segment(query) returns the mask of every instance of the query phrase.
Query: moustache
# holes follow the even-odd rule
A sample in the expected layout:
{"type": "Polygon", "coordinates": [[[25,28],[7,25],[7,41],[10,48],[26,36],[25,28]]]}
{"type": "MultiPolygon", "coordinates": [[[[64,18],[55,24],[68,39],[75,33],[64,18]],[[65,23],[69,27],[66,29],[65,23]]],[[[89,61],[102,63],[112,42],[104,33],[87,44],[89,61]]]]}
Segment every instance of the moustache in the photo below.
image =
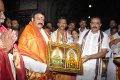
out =
{"type": "Polygon", "coordinates": [[[5,20],[1,18],[0,17],[0,22],[1,24],[4,23],[5,20]]]}
{"type": "Polygon", "coordinates": [[[90,27],[93,28],[97,29],[97,27],[95,25],[94,27],[90,27]]]}
{"type": "Polygon", "coordinates": [[[84,26],[79,26],[82,27],[86,27],[84,26]]]}
{"type": "Polygon", "coordinates": [[[60,25],[60,27],[65,27],[67,26],[60,25]]]}

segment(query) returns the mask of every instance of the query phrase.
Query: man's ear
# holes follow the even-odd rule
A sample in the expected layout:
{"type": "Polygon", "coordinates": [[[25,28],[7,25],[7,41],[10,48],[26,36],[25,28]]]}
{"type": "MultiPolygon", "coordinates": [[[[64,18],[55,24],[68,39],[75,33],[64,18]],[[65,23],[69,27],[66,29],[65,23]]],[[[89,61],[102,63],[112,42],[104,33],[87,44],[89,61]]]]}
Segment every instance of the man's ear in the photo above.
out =
{"type": "Polygon", "coordinates": [[[102,25],[103,24],[100,24],[100,28],[102,25]]]}
{"type": "Polygon", "coordinates": [[[92,26],[91,22],[90,25],[91,26],[92,26]]]}
{"type": "Polygon", "coordinates": [[[33,21],[33,17],[31,20],[33,21]]]}
{"type": "Polygon", "coordinates": [[[59,26],[59,23],[57,23],[57,26],[59,26]]]}

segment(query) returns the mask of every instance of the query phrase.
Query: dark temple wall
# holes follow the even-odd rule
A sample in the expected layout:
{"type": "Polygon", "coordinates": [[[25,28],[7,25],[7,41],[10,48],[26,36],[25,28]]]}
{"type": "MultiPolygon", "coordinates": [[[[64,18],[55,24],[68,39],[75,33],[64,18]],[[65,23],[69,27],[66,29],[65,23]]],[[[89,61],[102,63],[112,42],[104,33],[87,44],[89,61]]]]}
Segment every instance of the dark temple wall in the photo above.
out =
{"type": "MultiPolygon", "coordinates": [[[[83,17],[94,16],[98,16],[102,17],[103,21],[103,24],[108,25],[108,23],[111,18],[116,18],[119,22],[120,20],[120,10],[119,12],[120,7],[119,5],[120,1],[118,0],[4,0],[5,5],[6,9],[6,16],[14,18],[18,18],[22,25],[23,24],[27,24],[30,19],[30,16],[34,10],[41,9],[45,11],[46,15],[46,20],[51,21],[54,25],[54,27],[57,21],[57,18],[60,16],[65,16],[69,20],[73,19],[77,21],[79,20],[79,18],[83,17]],[[88,5],[91,4],[94,6],[91,8],[89,8],[88,5]],[[20,9],[21,7],[22,5],[22,9],[20,9]],[[26,7],[27,6],[29,7],[26,7]]],[[[105,28],[107,28],[106,26],[105,28]]]]}

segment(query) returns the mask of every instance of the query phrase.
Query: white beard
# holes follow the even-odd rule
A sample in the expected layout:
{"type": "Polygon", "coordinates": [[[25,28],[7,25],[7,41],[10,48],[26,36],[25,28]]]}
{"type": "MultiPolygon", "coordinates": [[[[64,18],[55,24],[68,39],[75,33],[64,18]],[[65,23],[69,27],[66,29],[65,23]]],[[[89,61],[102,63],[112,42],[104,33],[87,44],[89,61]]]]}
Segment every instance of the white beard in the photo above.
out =
{"type": "Polygon", "coordinates": [[[1,18],[0,19],[0,24],[4,23],[5,20],[1,18]]]}

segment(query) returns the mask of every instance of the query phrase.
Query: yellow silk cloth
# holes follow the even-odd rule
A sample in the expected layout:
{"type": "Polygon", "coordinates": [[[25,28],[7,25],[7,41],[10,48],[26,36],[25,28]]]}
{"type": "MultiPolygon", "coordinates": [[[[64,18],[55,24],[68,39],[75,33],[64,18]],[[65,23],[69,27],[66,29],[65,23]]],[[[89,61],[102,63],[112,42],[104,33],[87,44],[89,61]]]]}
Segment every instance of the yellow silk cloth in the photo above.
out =
{"type": "Polygon", "coordinates": [[[30,70],[26,69],[27,76],[27,80],[52,80],[51,76],[52,76],[51,72],[42,73],[34,72],[30,70]]]}
{"type": "Polygon", "coordinates": [[[60,74],[58,72],[55,78],[55,80],[71,80],[71,75],[64,74],[60,74]]]}
{"type": "Polygon", "coordinates": [[[39,29],[40,28],[38,28],[35,26],[34,26],[33,22],[29,22],[29,23],[25,28],[19,39],[18,46],[22,55],[28,56],[32,58],[37,61],[44,62],[42,63],[46,63],[46,52],[47,46],[42,34],[41,33],[39,29]]]}

